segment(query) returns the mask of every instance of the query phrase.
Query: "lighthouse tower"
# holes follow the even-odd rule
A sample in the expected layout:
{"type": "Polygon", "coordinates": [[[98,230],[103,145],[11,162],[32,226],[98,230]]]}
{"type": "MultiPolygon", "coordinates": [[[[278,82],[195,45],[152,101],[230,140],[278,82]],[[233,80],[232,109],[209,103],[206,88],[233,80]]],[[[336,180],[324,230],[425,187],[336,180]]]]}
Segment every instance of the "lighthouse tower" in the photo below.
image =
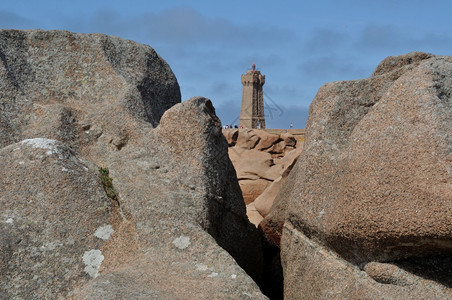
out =
{"type": "Polygon", "coordinates": [[[239,121],[240,128],[258,128],[265,129],[264,103],[263,100],[263,86],[265,82],[265,75],[261,75],[260,71],[255,70],[255,65],[253,62],[252,70],[247,70],[246,74],[241,75],[241,80],[243,87],[241,110],[239,121]]]}

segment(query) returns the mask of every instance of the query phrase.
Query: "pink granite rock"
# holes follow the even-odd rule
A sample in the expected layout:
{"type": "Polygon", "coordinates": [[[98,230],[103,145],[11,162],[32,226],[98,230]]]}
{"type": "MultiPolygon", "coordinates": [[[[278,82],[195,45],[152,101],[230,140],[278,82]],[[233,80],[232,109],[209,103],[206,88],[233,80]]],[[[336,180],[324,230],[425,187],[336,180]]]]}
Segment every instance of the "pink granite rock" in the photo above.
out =
{"type": "Polygon", "coordinates": [[[370,298],[451,298],[450,290],[452,239],[452,195],[451,156],[452,142],[450,131],[452,124],[452,58],[421,53],[411,53],[406,55],[384,59],[370,78],[359,80],[329,83],[322,87],[311,105],[303,152],[276,199],[271,212],[262,223],[269,237],[279,238],[282,230],[281,250],[287,299],[312,298],[327,298],[331,295],[355,299],[370,298]],[[363,274],[363,266],[373,262],[389,262],[410,271],[408,276],[390,266],[370,265],[363,274]],[[444,266],[445,273],[432,271],[436,266],[444,266]]]}
{"type": "Polygon", "coordinates": [[[244,199],[246,204],[251,203],[269,187],[272,182],[279,178],[293,161],[293,153],[300,154],[301,146],[298,151],[293,151],[296,144],[295,138],[290,134],[284,133],[282,138],[276,134],[270,134],[263,130],[251,129],[240,129],[238,130],[222,130],[227,140],[233,141],[236,134],[237,143],[229,142],[229,156],[235,168],[244,199]],[[284,159],[285,153],[289,155],[284,159]],[[285,144],[287,139],[288,145],[285,144]]]}

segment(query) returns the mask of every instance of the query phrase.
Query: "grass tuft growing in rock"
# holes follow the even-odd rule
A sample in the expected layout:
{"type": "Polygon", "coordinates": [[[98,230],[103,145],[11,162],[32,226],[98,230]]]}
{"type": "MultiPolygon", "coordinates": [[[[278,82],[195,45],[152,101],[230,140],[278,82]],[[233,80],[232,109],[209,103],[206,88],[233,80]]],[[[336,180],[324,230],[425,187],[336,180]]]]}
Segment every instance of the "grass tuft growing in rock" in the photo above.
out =
{"type": "Polygon", "coordinates": [[[113,179],[109,176],[109,169],[100,167],[99,170],[99,171],[101,175],[101,179],[106,193],[109,198],[117,202],[118,202],[118,199],[113,187],[113,182],[112,184],[113,179]]]}

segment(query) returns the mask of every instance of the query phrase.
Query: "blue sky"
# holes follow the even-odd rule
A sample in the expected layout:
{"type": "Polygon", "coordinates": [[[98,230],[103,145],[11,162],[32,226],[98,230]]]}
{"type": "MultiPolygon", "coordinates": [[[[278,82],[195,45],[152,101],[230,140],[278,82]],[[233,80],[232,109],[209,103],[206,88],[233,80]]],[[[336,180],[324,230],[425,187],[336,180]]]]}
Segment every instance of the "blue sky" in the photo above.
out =
{"type": "Polygon", "coordinates": [[[379,62],[388,56],[403,54],[413,51],[423,51],[441,55],[450,55],[452,48],[452,1],[385,0],[375,1],[366,0],[268,1],[243,0],[217,1],[210,0],[124,1],[84,1],[51,0],[43,1],[13,1],[3,0],[0,4],[0,28],[31,29],[63,29],[76,32],[109,34],[151,45],[169,64],[178,78],[184,101],[193,96],[203,96],[211,99],[223,124],[235,123],[239,113],[242,89],[239,76],[254,63],[267,76],[264,87],[268,128],[287,128],[291,122],[295,128],[304,128],[310,104],[320,86],[328,82],[369,77],[379,62]]]}

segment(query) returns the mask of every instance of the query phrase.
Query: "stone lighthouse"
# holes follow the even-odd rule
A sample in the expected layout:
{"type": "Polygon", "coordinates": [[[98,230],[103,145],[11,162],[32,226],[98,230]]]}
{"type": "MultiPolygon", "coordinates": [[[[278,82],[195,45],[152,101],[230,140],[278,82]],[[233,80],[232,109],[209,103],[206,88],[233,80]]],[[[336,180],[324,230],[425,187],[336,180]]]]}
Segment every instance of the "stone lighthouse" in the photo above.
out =
{"type": "Polygon", "coordinates": [[[264,103],[263,100],[263,86],[265,82],[265,75],[261,75],[260,71],[255,70],[255,65],[254,63],[251,70],[247,70],[246,74],[241,74],[241,80],[243,88],[240,117],[239,120],[239,124],[240,128],[258,128],[265,129],[264,103]]]}

